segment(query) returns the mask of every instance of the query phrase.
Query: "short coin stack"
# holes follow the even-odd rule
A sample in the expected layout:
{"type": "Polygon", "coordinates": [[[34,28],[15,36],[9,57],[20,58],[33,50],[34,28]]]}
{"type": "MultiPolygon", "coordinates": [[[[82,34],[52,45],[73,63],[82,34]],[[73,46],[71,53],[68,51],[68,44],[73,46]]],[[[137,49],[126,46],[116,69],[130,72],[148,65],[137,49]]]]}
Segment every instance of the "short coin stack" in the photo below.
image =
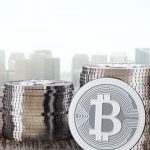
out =
{"type": "Polygon", "coordinates": [[[133,149],[134,150],[149,150],[150,148],[150,66],[143,65],[121,64],[108,64],[106,65],[87,65],[83,66],[82,71],[80,75],[80,87],[81,87],[88,82],[93,80],[96,79],[106,77],[117,78],[122,80],[127,83],[131,86],[138,92],[142,99],[145,107],[146,115],[146,124],[144,132],[141,138],[138,143],[137,143],[133,149]]]}
{"type": "Polygon", "coordinates": [[[60,139],[64,139],[70,136],[69,128],[67,124],[68,116],[68,109],[72,99],[73,93],[74,88],[71,82],[60,81],[38,80],[30,80],[28,81],[15,81],[9,82],[5,84],[3,102],[3,136],[6,138],[17,141],[21,141],[29,139],[42,139],[44,138],[49,139],[49,137],[55,138],[56,134],[60,139]]]}

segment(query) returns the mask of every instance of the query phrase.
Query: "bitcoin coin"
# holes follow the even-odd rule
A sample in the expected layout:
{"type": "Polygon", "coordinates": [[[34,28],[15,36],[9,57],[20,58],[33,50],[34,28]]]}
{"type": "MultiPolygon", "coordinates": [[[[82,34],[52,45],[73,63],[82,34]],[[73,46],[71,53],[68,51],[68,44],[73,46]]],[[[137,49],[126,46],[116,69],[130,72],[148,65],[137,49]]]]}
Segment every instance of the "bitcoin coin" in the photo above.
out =
{"type": "Polygon", "coordinates": [[[102,149],[108,150],[112,149],[119,150],[128,150],[134,147],[134,146],[138,141],[142,135],[144,130],[145,122],[145,113],[144,106],[142,102],[141,98],[137,92],[130,86],[126,83],[118,79],[110,78],[100,78],[102,79],[97,79],[90,82],[86,84],[82,87],[80,89],[75,95],[71,103],[69,114],[69,124],[71,132],[73,136],[76,141],[83,149],[90,150],[104,150],[102,149]]]}
{"type": "MultiPolygon", "coordinates": [[[[150,110],[149,112],[150,104],[149,105],[150,97],[150,74],[150,67],[149,65],[145,65],[127,64],[107,64],[101,65],[97,64],[99,65],[87,65],[83,66],[82,70],[80,74],[80,87],[84,86],[87,83],[93,80],[106,77],[115,78],[119,79],[125,82],[131,86],[137,91],[140,96],[144,104],[146,116],[146,121],[146,125],[150,125],[149,121],[147,118],[149,118],[150,110]]],[[[144,138],[146,139],[140,139],[138,143],[133,149],[137,149],[136,148],[140,150],[150,149],[150,146],[146,145],[148,144],[144,144],[150,139],[147,137],[144,138]],[[143,144],[144,146],[144,147],[142,146],[143,144]]]]}

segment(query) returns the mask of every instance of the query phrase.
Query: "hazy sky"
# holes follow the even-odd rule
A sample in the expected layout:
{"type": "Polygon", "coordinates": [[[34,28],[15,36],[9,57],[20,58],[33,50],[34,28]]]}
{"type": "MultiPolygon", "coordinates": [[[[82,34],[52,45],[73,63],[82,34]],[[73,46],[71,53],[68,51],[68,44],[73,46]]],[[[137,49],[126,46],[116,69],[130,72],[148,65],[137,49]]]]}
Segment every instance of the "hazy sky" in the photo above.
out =
{"type": "Polygon", "coordinates": [[[64,71],[68,70],[70,58],[74,53],[85,53],[89,54],[94,53],[104,53],[108,54],[114,51],[126,51],[130,58],[132,59],[134,55],[134,51],[135,47],[150,47],[150,0],[0,0],[0,48],[9,52],[19,51],[26,52],[31,52],[34,50],[42,49],[46,49],[53,50],[53,54],[60,57],[63,64],[64,71]]]}

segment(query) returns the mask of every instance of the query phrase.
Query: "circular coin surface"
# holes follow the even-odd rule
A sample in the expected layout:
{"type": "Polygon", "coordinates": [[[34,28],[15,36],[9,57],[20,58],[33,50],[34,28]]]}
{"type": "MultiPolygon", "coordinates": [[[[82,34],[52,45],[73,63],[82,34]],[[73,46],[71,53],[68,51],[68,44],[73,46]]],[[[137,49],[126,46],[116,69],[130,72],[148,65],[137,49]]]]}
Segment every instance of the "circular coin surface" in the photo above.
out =
{"type": "Polygon", "coordinates": [[[138,141],[140,139],[144,129],[145,123],[145,113],[144,106],[140,97],[138,93],[130,86],[126,83],[118,79],[110,78],[100,78],[102,79],[97,79],[86,84],[77,92],[73,98],[69,111],[69,124],[71,132],[73,136],[76,141],[83,149],[88,150],[128,150],[134,147],[134,146],[138,141]]]}

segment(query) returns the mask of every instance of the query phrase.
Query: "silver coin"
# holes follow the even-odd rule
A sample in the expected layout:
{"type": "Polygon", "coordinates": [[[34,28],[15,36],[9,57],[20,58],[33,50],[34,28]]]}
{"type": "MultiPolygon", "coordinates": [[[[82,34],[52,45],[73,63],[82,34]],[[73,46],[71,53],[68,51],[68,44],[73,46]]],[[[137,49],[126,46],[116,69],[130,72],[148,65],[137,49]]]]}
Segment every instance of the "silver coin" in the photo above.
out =
{"type": "Polygon", "coordinates": [[[135,89],[140,96],[143,102],[145,108],[146,120],[145,119],[146,124],[145,129],[143,135],[139,141],[134,148],[137,150],[137,149],[142,150],[149,149],[145,143],[147,143],[147,139],[150,139],[150,129],[149,131],[150,123],[150,93],[150,66],[148,65],[131,65],[125,64],[127,65],[121,64],[114,65],[116,64],[107,64],[105,65],[87,65],[83,66],[80,76],[80,87],[84,86],[87,83],[96,79],[102,78],[104,77],[117,78],[127,83],[135,89]],[[146,145],[145,147],[142,145],[146,145]]]}
{"type": "Polygon", "coordinates": [[[36,89],[45,89],[48,87],[51,88],[58,88],[56,89],[68,88],[73,87],[73,86],[72,82],[61,81],[57,81],[43,80],[29,80],[25,81],[14,81],[5,83],[5,86],[8,86],[13,87],[18,89],[18,88],[22,89],[22,87],[25,88],[30,89],[28,88],[33,89],[35,89],[35,85],[36,87],[36,89]]]}
{"type": "MultiPolygon", "coordinates": [[[[26,98],[31,97],[35,97],[33,96],[38,97],[38,96],[41,97],[39,96],[43,97],[44,100],[45,96],[46,95],[36,94],[23,94],[14,93],[10,94],[4,95],[4,97],[11,98],[18,98],[23,99],[21,98],[28,97],[26,98]]],[[[73,93],[69,93],[67,94],[57,94],[59,95],[53,94],[48,94],[49,98],[51,96],[55,96],[59,98],[59,97],[66,98],[68,97],[69,98],[73,96],[73,93]]]]}
{"type": "Polygon", "coordinates": [[[121,70],[122,69],[129,70],[133,69],[131,70],[140,70],[149,71],[150,69],[149,65],[145,65],[135,64],[98,64],[94,65],[88,64],[90,65],[85,65],[83,66],[83,70],[93,70],[91,69],[97,70],[102,69],[102,68],[106,70],[107,69],[111,69],[109,68],[113,69],[117,69],[121,70]]]}
{"type": "Polygon", "coordinates": [[[3,111],[3,122],[4,120],[3,132],[4,136],[17,141],[20,141],[25,138],[31,137],[38,138],[41,133],[42,135],[49,134],[45,131],[47,130],[51,131],[48,133],[51,134],[56,125],[56,131],[54,136],[60,134],[57,130],[60,129],[64,130],[64,134],[60,135],[60,138],[64,138],[69,132],[69,128],[67,127],[67,123],[68,119],[65,117],[68,112],[69,107],[73,94],[74,87],[71,82],[40,80],[42,81],[32,80],[30,81],[15,81],[9,82],[5,84],[3,103],[4,110],[3,111]],[[8,131],[9,128],[9,133],[8,131]]]}

